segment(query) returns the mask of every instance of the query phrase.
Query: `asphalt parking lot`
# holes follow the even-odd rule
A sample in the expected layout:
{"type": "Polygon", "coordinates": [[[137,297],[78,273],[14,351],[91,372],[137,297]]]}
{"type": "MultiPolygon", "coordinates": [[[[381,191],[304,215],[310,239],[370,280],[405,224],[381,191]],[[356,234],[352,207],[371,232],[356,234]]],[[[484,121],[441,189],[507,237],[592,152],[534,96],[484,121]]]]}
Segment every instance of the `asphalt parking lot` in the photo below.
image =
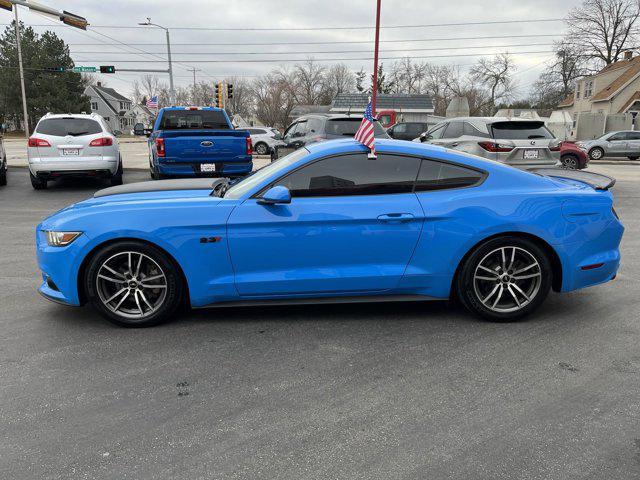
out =
{"type": "MultiPolygon", "coordinates": [[[[640,470],[640,273],[640,164],[593,167],[618,178],[615,188],[616,208],[627,228],[622,248],[623,262],[618,279],[605,285],[565,295],[552,294],[542,308],[528,321],[510,324],[488,324],[444,303],[389,304],[219,309],[182,314],[171,323],[153,329],[131,330],[114,327],[86,308],[69,308],[47,302],[36,294],[39,277],[34,251],[34,226],[44,217],[69,203],[85,198],[104,184],[70,180],[37,192],[30,187],[26,168],[10,168],[8,186],[0,189],[0,417],[0,479],[132,478],[239,479],[636,479],[640,470]]],[[[146,180],[149,173],[126,171],[125,182],[146,180]]]]}

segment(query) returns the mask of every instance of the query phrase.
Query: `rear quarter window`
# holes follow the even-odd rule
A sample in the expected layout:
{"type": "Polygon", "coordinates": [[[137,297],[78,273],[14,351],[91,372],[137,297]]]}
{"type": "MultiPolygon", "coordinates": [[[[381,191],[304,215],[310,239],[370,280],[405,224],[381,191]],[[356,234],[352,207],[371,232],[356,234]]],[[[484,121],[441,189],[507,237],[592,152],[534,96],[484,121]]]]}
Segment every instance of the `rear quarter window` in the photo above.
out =
{"type": "Polygon", "coordinates": [[[75,136],[94,135],[102,132],[103,129],[99,122],[90,119],[69,117],[67,118],[55,118],[42,120],[36,127],[36,133],[46,135],[63,137],[68,135],[75,136]]]}
{"type": "Polygon", "coordinates": [[[201,130],[205,129],[218,130],[227,130],[231,129],[224,114],[220,111],[202,110],[171,110],[163,112],[160,124],[160,130],[201,130]]]}
{"type": "Polygon", "coordinates": [[[415,191],[426,191],[468,187],[476,185],[480,183],[484,177],[484,173],[458,165],[432,160],[422,160],[418,178],[416,182],[415,191]]]}

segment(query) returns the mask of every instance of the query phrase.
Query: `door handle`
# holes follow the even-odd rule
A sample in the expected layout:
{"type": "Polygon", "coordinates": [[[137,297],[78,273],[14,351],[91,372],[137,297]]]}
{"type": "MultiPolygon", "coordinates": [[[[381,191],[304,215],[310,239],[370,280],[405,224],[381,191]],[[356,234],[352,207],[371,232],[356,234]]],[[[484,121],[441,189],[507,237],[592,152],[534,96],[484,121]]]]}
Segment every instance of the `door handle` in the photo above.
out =
{"type": "Polygon", "coordinates": [[[389,223],[402,223],[411,221],[415,218],[413,214],[407,213],[390,213],[388,214],[383,214],[378,216],[377,219],[382,222],[389,223]]]}

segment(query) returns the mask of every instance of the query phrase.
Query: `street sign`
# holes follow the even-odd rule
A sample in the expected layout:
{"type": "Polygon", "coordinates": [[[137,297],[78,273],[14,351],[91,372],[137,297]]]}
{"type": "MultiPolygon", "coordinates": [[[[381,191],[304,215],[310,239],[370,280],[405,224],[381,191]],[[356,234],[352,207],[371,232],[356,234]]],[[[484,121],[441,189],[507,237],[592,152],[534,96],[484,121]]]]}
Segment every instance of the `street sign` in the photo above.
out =
{"type": "Polygon", "coordinates": [[[97,68],[95,67],[79,66],[75,66],[77,67],[73,67],[72,71],[76,73],[80,73],[87,72],[93,73],[97,72],[97,68]]]}

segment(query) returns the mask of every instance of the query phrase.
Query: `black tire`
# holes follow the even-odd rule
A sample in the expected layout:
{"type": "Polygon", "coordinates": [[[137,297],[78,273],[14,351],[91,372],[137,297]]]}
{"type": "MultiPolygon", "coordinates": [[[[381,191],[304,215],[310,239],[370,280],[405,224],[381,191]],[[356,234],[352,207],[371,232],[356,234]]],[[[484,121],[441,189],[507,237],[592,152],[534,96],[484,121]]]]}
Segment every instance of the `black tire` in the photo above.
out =
{"type": "Polygon", "coordinates": [[[47,188],[47,180],[39,178],[35,176],[30,172],[29,172],[31,184],[34,189],[37,190],[42,190],[47,188]]]}
{"type": "Polygon", "coordinates": [[[256,154],[259,155],[267,155],[269,152],[269,146],[262,142],[260,142],[255,145],[254,149],[256,154]]]}
{"type": "Polygon", "coordinates": [[[566,154],[561,157],[561,162],[563,166],[567,169],[576,170],[580,169],[579,160],[577,156],[572,154],[566,154]]]}
{"type": "Polygon", "coordinates": [[[640,157],[636,156],[629,156],[628,159],[634,161],[638,159],[639,157],[640,159],[640,157]]]}
{"type": "MultiPolygon", "coordinates": [[[[5,168],[0,167],[0,186],[4,186],[7,185],[7,176],[8,172],[5,166],[5,168]]],[[[5,158],[3,165],[7,166],[6,165],[6,160],[5,158]]]]}
{"type": "Polygon", "coordinates": [[[603,149],[600,147],[593,147],[589,152],[589,158],[593,160],[599,160],[603,158],[605,153],[603,149]]]}
{"type": "Polygon", "coordinates": [[[123,169],[122,160],[120,160],[116,173],[111,177],[110,182],[111,186],[113,186],[122,185],[123,181],[123,169]]]}
{"type": "Polygon", "coordinates": [[[90,259],[82,280],[88,301],[97,311],[109,321],[119,326],[135,328],[153,326],[167,321],[181,304],[184,288],[179,268],[167,254],[155,246],[137,241],[122,241],[105,246],[96,252],[90,259]],[[141,257],[145,258],[136,277],[131,278],[128,272],[136,269],[126,267],[130,261],[135,266],[141,257]],[[165,286],[155,289],[142,284],[145,278],[149,278],[151,282],[165,282],[165,286]],[[121,294],[109,302],[109,297],[121,290],[121,294]],[[106,261],[112,270],[102,269],[106,261]],[[121,261],[125,264],[119,269],[114,268],[121,261]],[[160,279],[153,279],[159,273],[164,276],[160,279]],[[128,260],[128,252],[132,253],[131,261],[128,260]],[[103,280],[106,275],[111,281],[103,280]],[[116,274],[110,272],[116,269],[116,274]],[[122,302],[119,306],[113,304],[122,302]]]}
{"type": "Polygon", "coordinates": [[[476,248],[465,260],[458,273],[455,284],[457,296],[465,307],[473,313],[489,321],[500,322],[514,321],[530,314],[542,304],[551,289],[553,275],[551,263],[545,251],[534,242],[524,238],[512,236],[506,236],[488,240],[476,248]],[[517,275],[517,278],[531,276],[517,281],[512,274],[528,266],[527,261],[538,264],[517,275]],[[493,274],[482,268],[496,261],[498,266],[489,270],[494,270],[493,274]],[[505,250],[506,262],[501,259],[503,247],[505,250]],[[515,261],[511,263],[511,255],[515,248],[515,261]],[[477,278],[484,273],[487,280],[477,278]],[[505,262],[507,268],[505,272],[501,271],[505,262]],[[514,283],[519,286],[513,288],[514,283]]]}

